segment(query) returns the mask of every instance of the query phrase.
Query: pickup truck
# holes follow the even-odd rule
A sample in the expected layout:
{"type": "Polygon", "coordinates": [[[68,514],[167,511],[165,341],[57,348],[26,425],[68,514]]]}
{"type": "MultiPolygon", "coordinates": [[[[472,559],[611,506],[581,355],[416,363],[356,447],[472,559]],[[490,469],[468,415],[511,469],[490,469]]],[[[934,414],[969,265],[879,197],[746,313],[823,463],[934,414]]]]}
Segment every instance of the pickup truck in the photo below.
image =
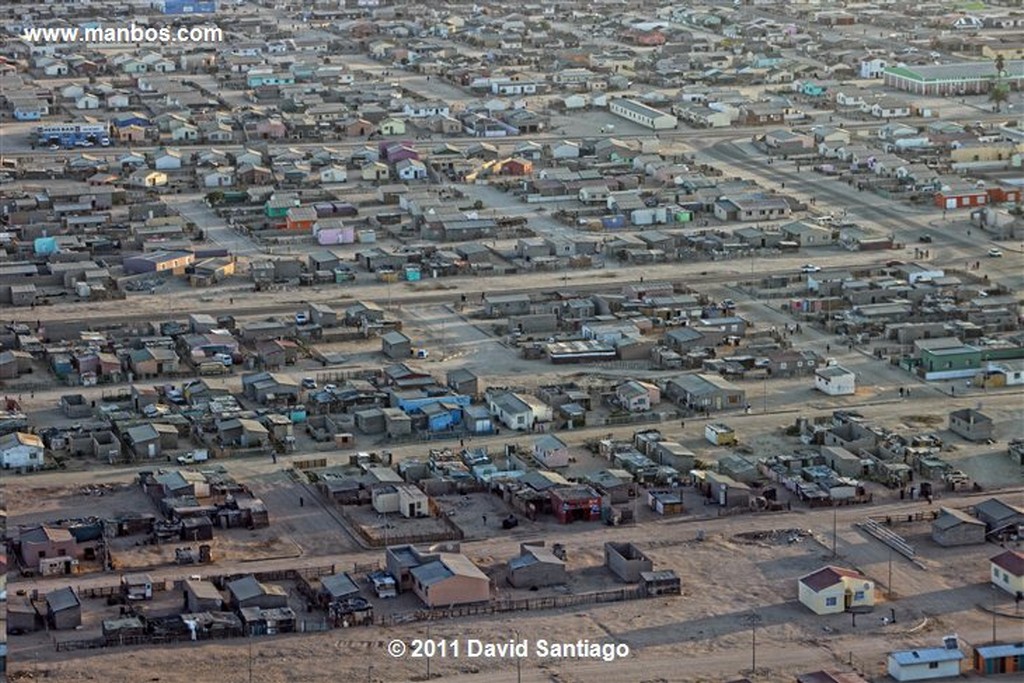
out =
{"type": "Polygon", "coordinates": [[[209,454],[207,450],[197,450],[188,453],[177,458],[178,465],[189,465],[207,461],[209,458],[209,454]]]}

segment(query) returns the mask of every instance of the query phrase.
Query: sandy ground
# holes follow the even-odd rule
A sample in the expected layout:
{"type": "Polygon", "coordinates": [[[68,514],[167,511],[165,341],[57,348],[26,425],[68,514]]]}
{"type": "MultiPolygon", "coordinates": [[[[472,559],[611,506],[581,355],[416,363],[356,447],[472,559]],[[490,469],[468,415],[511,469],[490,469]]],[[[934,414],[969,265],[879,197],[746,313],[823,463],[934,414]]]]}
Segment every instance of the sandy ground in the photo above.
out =
{"type": "MultiPolygon", "coordinates": [[[[757,681],[780,681],[797,672],[839,666],[851,659],[862,671],[877,673],[888,648],[935,644],[941,636],[955,631],[967,642],[983,642],[991,621],[975,605],[991,599],[984,583],[986,548],[961,549],[953,554],[928,546],[929,561],[951,569],[923,571],[898,557],[894,563],[895,601],[887,603],[881,590],[875,615],[862,615],[853,626],[850,615],[813,616],[797,603],[795,578],[832,560],[823,536],[794,543],[752,542],[735,537],[740,528],[811,524],[811,515],[793,515],[745,523],[733,519],[714,527],[705,542],[694,541],[695,526],[662,526],[658,543],[640,541],[659,567],[672,567],[683,577],[684,596],[565,610],[437,622],[429,625],[430,639],[476,639],[497,642],[518,638],[558,641],[581,638],[628,645],[631,656],[615,662],[544,659],[532,655],[519,662],[523,681],[589,682],[601,677],[618,681],[718,681],[751,667],[751,612],[760,618],[756,633],[757,681]],[[884,625],[879,617],[896,608],[897,624],[884,625]]],[[[427,624],[397,627],[334,631],[326,634],[258,638],[251,641],[254,682],[350,680],[393,681],[425,680],[426,659],[390,658],[383,647],[392,639],[427,638],[427,624]]],[[[203,681],[239,675],[245,681],[250,660],[248,643],[219,643],[143,649],[130,648],[81,653],[70,661],[56,663],[44,648],[30,649],[18,667],[55,681],[203,681]],[[187,653],[188,672],[176,666],[187,653]]],[[[461,681],[484,675],[495,681],[515,681],[516,660],[444,659],[435,656],[430,663],[431,674],[440,680],[461,681]]],[[[869,559],[884,552],[854,531],[844,528],[838,563],[859,568],[884,583],[885,572],[869,559]]],[[[592,566],[600,554],[597,543],[605,534],[594,528],[569,548],[570,567],[592,566]]],[[[1000,627],[1008,638],[1016,624],[1000,618],[1000,627]]]]}

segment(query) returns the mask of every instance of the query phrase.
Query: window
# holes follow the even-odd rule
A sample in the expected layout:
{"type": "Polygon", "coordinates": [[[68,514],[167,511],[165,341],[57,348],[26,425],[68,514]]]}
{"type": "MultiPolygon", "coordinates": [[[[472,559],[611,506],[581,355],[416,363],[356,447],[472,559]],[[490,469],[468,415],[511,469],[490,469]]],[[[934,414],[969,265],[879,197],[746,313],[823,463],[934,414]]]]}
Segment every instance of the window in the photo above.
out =
{"type": "Polygon", "coordinates": [[[835,597],[828,597],[825,602],[826,606],[831,607],[836,606],[837,604],[837,598],[835,597]]]}
{"type": "Polygon", "coordinates": [[[864,600],[865,595],[864,591],[856,591],[854,595],[854,600],[856,601],[860,601],[864,600]]]}
{"type": "Polygon", "coordinates": [[[940,666],[938,662],[929,662],[929,669],[936,669],[940,666]]]}

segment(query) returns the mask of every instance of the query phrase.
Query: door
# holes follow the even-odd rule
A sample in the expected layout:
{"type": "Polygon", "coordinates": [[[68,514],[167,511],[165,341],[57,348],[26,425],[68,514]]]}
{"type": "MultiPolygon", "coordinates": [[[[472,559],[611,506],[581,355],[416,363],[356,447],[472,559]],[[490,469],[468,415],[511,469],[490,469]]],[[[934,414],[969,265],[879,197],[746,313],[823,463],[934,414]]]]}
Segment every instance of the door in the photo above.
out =
{"type": "Polygon", "coordinates": [[[844,609],[849,610],[852,604],[853,595],[851,591],[846,591],[844,595],[844,609]]]}

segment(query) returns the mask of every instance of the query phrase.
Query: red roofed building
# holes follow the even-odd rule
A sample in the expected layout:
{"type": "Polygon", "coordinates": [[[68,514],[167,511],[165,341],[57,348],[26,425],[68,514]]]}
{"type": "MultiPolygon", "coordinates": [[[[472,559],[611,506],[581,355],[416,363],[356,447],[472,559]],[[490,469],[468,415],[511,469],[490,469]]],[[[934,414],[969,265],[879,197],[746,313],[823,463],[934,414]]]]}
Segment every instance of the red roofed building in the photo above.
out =
{"type": "Polygon", "coordinates": [[[1013,595],[1024,594],[1024,553],[1014,550],[1007,550],[989,559],[992,584],[1013,595]]]}
{"type": "Polygon", "coordinates": [[[875,583],[867,577],[853,570],[832,566],[827,566],[800,578],[798,582],[800,602],[819,615],[839,613],[857,608],[873,607],[875,599],[875,583]]]}

